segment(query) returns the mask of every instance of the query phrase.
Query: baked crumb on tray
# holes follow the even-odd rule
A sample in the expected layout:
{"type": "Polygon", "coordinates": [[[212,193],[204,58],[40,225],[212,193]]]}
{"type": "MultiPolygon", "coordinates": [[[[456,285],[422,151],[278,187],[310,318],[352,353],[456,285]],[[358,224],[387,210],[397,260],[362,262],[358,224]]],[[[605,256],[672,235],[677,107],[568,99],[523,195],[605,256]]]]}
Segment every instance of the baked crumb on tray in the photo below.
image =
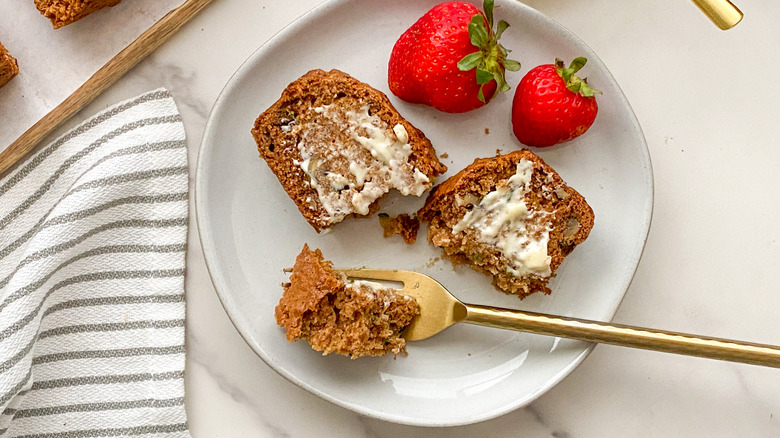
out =
{"type": "Polygon", "coordinates": [[[394,217],[384,213],[378,215],[380,224],[383,229],[383,236],[386,238],[397,234],[401,236],[405,243],[410,244],[415,243],[420,226],[420,222],[415,215],[414,217],[404,213],[394,217]]]}

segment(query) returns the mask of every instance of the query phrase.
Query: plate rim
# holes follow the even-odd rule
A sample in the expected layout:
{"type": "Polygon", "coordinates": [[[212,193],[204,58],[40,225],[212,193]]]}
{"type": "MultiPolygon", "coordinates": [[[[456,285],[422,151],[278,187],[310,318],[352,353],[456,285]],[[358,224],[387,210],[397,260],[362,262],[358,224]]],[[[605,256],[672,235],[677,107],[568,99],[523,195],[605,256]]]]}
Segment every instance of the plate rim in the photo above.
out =
{"type": "MultiPolygon", "coordinates": [[[[285,368],[273,366],[270,356],[249,339],[247,329],[235,317],[228,303],[219,275],[215,271],[211,242],[206,241],[208,230],[205,224],[209,222],[201,197],[206,189],[203,176],[206,158],[213,149],[207,145],[215,130],[214,115],[225,103],[224,99],[235,79],[244,72],[248,65],[288,34],[322,15],[329,9],[360,0],[327,0],[305,12],[286,25],[252,52],[231,75],[219,93],[207,117],[196,160],[194,189],[195,219],[204,260],[212,285],[227,316],[243,340],[269,368],[295,385],[333,404],[372,418],[410,426],[439,427],[462,426],[486,421],[512,412],[529,404],[558,384],[583,362],[597,345],[592,343],[579,354],[542,386],[511,403],[476,415],[451,421],[433,421],[379,411],[368,406],[339,399],[312,386],[294,375],[285,368]]],[[[609,321],[613,319],[634,279],[647,243],[653,215],[655,193],[653,167],[646,138],[634,110],[614,76],[594,50],[574,33],[557,21],[523,2],[511,2],[512,7],[522,10],[534,19],[546,22],[557,31],[565,34],[594,55],[589,61],[600,64],[604,77],[614,85],[620,92],[617,98],[628,111],[627,118],[641,140],[638,148],[641,165],[648,167],[644,183],[648,191],[643,213],[641,242],[630,256],[633,268],[622,287],[624,293],[610,306],[605,308],[609,321]]]]}

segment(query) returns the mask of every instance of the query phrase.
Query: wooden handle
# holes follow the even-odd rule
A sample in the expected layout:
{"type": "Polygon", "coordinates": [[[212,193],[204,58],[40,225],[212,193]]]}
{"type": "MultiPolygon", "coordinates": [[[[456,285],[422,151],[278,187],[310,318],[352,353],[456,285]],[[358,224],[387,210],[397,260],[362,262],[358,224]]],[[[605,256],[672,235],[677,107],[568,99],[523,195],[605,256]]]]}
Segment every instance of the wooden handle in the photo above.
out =
{"type": "Polygon", "coordinates": [[[776,346],[752,343],[657,330],[571,318],[474,305],[466,305],[467,315],[464,322],[492,327],[512,329],[526,332],[615,345],[722,360],[780,368],[780,347],[776,346]]]}
{"type": "Polygon", "coordinates": [[[0,154],[0,176],[28,153],[47,135],[109,87],[134,66],[157,48],[208,4],[212,0],[186,0],[182,5],[171,11],[159,20],[103,66],[81,86],[61,103],[25,132],[0,154]]]}
{"type": "Polygon", "coordinates": [[[694,2],[710,19],[714,23],[722,30],[727,30],[733,27],[740,22],[743,17],[742,12],[728,0],[693,0],[694,2]]]}

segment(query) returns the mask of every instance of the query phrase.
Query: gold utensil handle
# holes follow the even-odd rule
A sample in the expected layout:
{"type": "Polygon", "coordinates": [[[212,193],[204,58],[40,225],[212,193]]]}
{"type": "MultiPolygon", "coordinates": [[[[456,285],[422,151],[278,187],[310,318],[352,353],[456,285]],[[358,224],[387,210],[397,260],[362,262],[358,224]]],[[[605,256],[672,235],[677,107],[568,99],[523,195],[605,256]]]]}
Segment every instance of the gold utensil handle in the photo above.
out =
{"type": "Polygon", "coordinates": [[[733,27],[740,22],[743,17],[742,12],[728,0],[693,0],[694,2],[710,19],[714,23],[722,30],[727,30],[733,27]]]}
{"type": "Polygon", "coordinates": [[[466,304],[467,314],[463,322],[499,328],[510,329],[533,333],[608,344],[729,361],[780,368],[780,347],[776,346],[745,342],[651,329],[536,313],[466,304]]]}
{"type": "Polygon", "coordinates": [[[157,48],[208,4],[212,0],[186,0],[184,3],[164,16],[103,66],[78,89],[31,127],[0,153],[0,176],[34,148],[38,142],[115,82],[134,66],[157,48]]]}

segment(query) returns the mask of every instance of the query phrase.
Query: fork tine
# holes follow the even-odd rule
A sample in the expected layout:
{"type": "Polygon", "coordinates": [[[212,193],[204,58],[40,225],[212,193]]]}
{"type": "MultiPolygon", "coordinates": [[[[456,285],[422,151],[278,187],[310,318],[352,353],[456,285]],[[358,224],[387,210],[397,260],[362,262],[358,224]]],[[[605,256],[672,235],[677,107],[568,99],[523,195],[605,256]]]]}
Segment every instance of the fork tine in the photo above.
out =
{"type": "Polygon", "coordinates": [[[401,270],[368,269],[367,269],[338,269],[338,271],[343,273],[349,277],[356,278],[392,281],[404,283],[405,287],[409,282],[414,281],[416,276],[423,275],[414,272],[401,270]]]}
{"type": "Polygon", "coordinates": [[[368,269],[344,269],[339,271],[352,278],[360,278],[368,280],[381,280],[399,282],[403,284],[403,288],[398,291],[407,294],[411,294],[418,297],[421,290],[433,288],[445,289],[441,284],[431,277],[421,273],[412,271],[400,270],[368,269]]]}

